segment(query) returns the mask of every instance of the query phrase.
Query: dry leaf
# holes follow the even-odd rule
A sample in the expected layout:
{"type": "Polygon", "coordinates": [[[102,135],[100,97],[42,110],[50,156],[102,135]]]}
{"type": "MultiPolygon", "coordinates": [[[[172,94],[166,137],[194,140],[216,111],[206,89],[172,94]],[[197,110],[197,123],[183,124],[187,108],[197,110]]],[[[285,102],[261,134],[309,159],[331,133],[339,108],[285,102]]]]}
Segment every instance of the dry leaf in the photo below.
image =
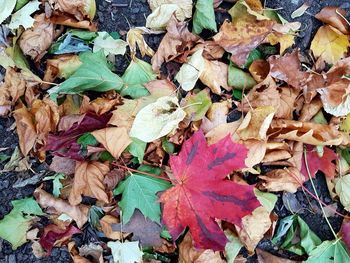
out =
{"type": "Polygon", "coordinates": [[[80,109],[80,113],[83,114],[89,112],[93,112],[97,114],[98,115],[102,115],[112,110],[116,105],[120,104],[121,99],[117,98],[116,99],[112,99],[100,97],[92,101],[91,102],[89,97],[84,95],[81,104],[80,109]]]}
{"type": "Polygon", "coordinates": [[[105,147],[105,149],[111,153],[113,157],[117,159],[119,158],[121,154],[132,141],[129,136],[128,133],[127,129],[124,127],[108,127],[110,128],[106,128],[92,132],[92,134],[96,139],[99,142],[105,147]]]}
{"type": "Polygon", "coordinates": [[[260,249],[256,249],[256,252],[258,260],[259,263],[297,263],[297,261],[290,260],[285,258],[278,257],[274,255],[260,249]]]}
{"type": "Polygon", "coordinates": [[[105,187],[103,183],[104,177],[109,171],[109,166],[103,163],[95,161],[89,162],[86,161],[82,162],[77,162],[76,164],[74,180],[71,192],[68,200],[71,205],[78,205],[82,199],[81,195],[85,195],[87,196],[94,197],[99,200],[105,203],[109,203],[109,197],[105,191],[105,187]]]}
{"type": "Polygon", "coordinates": [[[204,60],[204,67],[199,78],[200,78],[201,82],[210,88],[213,93],[220,95],[221,93],[221,87],[228,91],[232,91],[232,88],[228,86],[228,65],[219,61],[212,61],[205,59],[204,60]]]}
{"type": "Polygon", "coordinates": [[[344,34],[349,35],[350,33],[350,27],[345,18],[344,20],[345,15],[346,17],[346,12],[342,9],[338,7],[329,6],[325,6],[319,13],[315,15],[316,18],[321,21],[332,26],[340,31],[344,34]]]}
{"type": "Polygon", "coordinates": [[[268,75],[270,70],[270,66],[268,62],[266,60],[258,59],[259,60],[254,60],[252,64],[249,67],[249,71],[252,76],[256,82],[257,81],[259,83],[266,79],[266,78],[268,75]]]}
{"type": "Polygon", "coordinates": [[[350,44],[348,37],[332,26],[327,25],[319,28],[314,38],[311,43],[311,47],[310,48],[316,58],[319,58],[330,64],[336,63],[339,59],[343,58],[350,44]]]}
{"type": "Polygon", "coordinates": [[[137,47],[138,47],[143,58],[146,54],[147,55],[153,58],[154,52],[148,45],[144,39],[143,34],[146,32],[140,28],[132,28],[128,31],[126,40],[130,48],[131,56],[133,57],[135,56],[137,51],[137,47]]]}
{"type": "Polygon", "coordinates": [[[89,208],[87,206],[83,205],[74,206],[63,200],[59,198],[55,198],[50,194],[46,192],[40,188],[37,188],[34,193],[36,199],[40,206],[46,209],[49,213],[58,215],[65,214],[72,218],[76,222],[78,227],[82,228],[87,221],[87,216],[89,208]]]}
{"type": "Polygon", "coordinates": [[[192,238],[190,232],[188,232],[182,241],[179,246],[179,261],[185,263],[221,263],[225,262],[221,259],[220,253],[218,251],[214,252],[213,250],[207,249],[196,249],[193,245],[192,238]]]}
{"type": "Polygon", "coordinates": [[[100,222],[102,232],[106,235],[105,236],[111,239],[116,240],[122,240],[122,239],[127,237],[128,235],[129,234],[124,234],[120,231],[114,231],[112,227],[112,224],[117,224],[121,222],[115,217],[111,215],[105,215],[105,216],[101,218],[99,222],[100,222]]]}
{"type": "Polygon", "coordinates": [[[220,28],[219,33],[213,37],[214,41],[222,47],[228,52],[232,54],[231,60],[238,65],[244,64],[249,53],[260,44],[271,31],[273,23],[272,21],[266,20],[256,21],[255,19],[249,18],[248,20],[238,19],[233,23],[226,21],[223,24],[220,28]]]}
{"type": "Polygon", "coordinates": [[[153,11],[162,5],[167,4],[176,4],[177,6],[177,8],[175,14],[177,20],[182,21],[186,20],[187,18],[191,18],[192,16],[192,11],[193,5],[192,0],[150,0],[148,1],[151,9],[153,11]]]}
{"type": "Polygon", "coordinates": [[[45,55],[46,51],[51,45],[55,38],[55,27],[53,23],[46,19],[45,14],[35,15],[35,21],[33,27],[24,31],[19,40],[19,45],[25,55],[29,55],[33,60],[37,62],[45,55]]]}
{"type": "Polygon", "coordinates": [[[73,0],[75,1],[67,0],[48,0],[48,1],[53,9],[53,10],[57,10],[63,13],[66,13],[72,15],[79,21],[81,21],[87,18],[92,20],[94,16],[94,9],[96,9],[95,2],[96,1],[84,0],[73,0]]]}
{"type": "Polygon", "coordinates": [[[51,23],[59,25],[62,25],[75,28],[86,29],[90,31],[97,31],[97,27],[96,23],[92,22],[89,20],[84,20],[80,21],[74,18],[64,14],[60,13],[59,15],[54,15],[50,17],[50,19],[51,23]]]}
{"type": "Polygon", "coordinates": [[[168,62],[174,59],[179,56],[187,50],[191,49],[201,38],[191,33],[187,28],[188,24],[187,22],[178,22],[173,16],[167,27],[167,32],[163,38],[159,46],[157,51],[152,59],[152,67],[155,72],[159,72],[161,66],[164,62],[168,62]]]}
{"type": "Polygon", "coordinates": [[[55,172],[58,173],[64,173],[62,174],[69,175],[74,174],[75,170],[75,161],[64,157],[54,156],[53,155],[52,161],[49,168],[50,168],[50,170],[55,172]]]}

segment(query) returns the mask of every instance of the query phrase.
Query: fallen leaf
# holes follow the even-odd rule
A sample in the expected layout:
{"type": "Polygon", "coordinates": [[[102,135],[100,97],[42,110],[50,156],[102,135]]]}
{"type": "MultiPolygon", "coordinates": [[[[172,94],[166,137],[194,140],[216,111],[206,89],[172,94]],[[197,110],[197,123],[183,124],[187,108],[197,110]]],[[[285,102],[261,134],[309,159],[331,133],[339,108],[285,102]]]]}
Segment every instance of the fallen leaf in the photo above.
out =
{"type": "Polygon", "coordinates": [[[350,27],[346,20],[345,18],[344,20],[344,16],[346,16],[346,13],[342,8],[330,6],[326,6],[317,14],[315,16],[317,19],[331,26],[332,26],[342,32],[343,34],[348,35],[350,34],[350,27]]]}
{"type": "Polygon", "coordinates": [[[228,75],[228,65],[222,62],[214,60],[210,60],[204,59],[204,68],[200,76],[200,79],[202,83],[209,87],[212,92],[219,95],[221,94],[221,87],[228,91],[231,91],[232,89],[229,84],[228,75]]]}
{"type": "Polygon", "coordinates": [[[172,96],[166,96],[160,98],[155,102],[148,105],[139,111],[136,116],[132,127],[130,131],[130,136],[137,138],[145,142],[151,142],[168,134],[177,128],[180,121],[184,119],[186,115],[185,111],[179,106],[178,99],[172,96]]]}
{"type": "Polygon", "coordinates": [[[111,215],[104,215],[99,221],[99,223],[101,227],[102,232],[104,233],[107,238],[114,240],[123,240],[127,235],[118,230],[117,231],[112,228],[112,225],[120,223],[119,222],[118,218],[111,215]]]}
{"type": "Polygon", "coordinates": [[[308,5],[310,4],[305,3],[302,5],[294,11],[292,12],[291,17],[293,19],[294,19],[303,15],[310,6],[308,5]]]}
{"type": "MultiPolygon", "coordinates": [[[[143,215],[148,218],[155,222],[160,223],[160,217],[161,213],[160,209],[160,205],[157,201],[157,193],[165,190],[169,188],[170,184],[164,180],[141,174],[136,173],[129,176],[117,186],[113,193],[116,195],[122,194],[122,198],[119,204],[123,212],[123,224],[127,224],[130,220],[136,208],[140,211],[143,215]]],[[[139,170],[153,174],[157,174],[157,168],[149,168],[142,166],[137,169],[139,170]]]]}
{"type": "Polygon", "coordinates": [[[196,2],[194,15],[193,18],[193,29],[194,33],[199,34],[201,33],[203,29],[213,30],[211,31],[217,32],[217,28],[215,18],[214,8],[213,4],[213,0],[200,0],[196,2]]]}
{"type": "Polygon", "coordinates": [[[111,241],[107,243],[107,246],[111,248],[113,257],[114,263],[140,263],[142,262],[142,258],[143,252],[140,250],[138,241],[120,243],[119,241],[111,242],[111,241]]]}
{"type": "Polygon", "coordinates": [[[203,71],[205,66],[204,61],[204,59],[202,55],[203,51],[203,49],[198,49],[192,56],[188,58],[188,62],[183,64],[180,69],[175,78],[179,83],[180,84],[182,89],[186,91],[188,91],[192,90],[195,86],[197,81],[201,75],[203,71]]]}
{"type": "Polygon", "coordinates": [[[179,258],[180,262],[206,263],[222,263],[224,262],[221,257],[219,252],[217,250],[216,252],[210,249],[199,249],[193,246],[193,242],[191,234],[188,232],[185,236],[182,241],[179,245],[179,258]]]}
{"type": "Polygon", "coordinates": [[[125,54],[128,43],[120,39],[114,39],[109,33],[105,32],[98,32],[98,36],[94,39],[94,44],[93,51],[94,53],[103,50],[105,55],[106,56],[110,54],[117,55],[123,55],[125,54]]]}
{"type": "Polygon", "coordinates": [[[0,23],[2,24],[5,19],[10,16],[12,12],[15,7],[16,3],[16,0],[1,0],[0,4],[2,7],[2,8],[0,12],[0,23]]]}
{"type": "Polygon", "coordinates": [[[175,240],[180,235],[185,227],[189,226],[196,247],[201,248],[210,248],[216,250],[223,250],[227,241],[225,236],[213,218],[222,219],[241,226],[241,218],[250,213],[258,206],[258,202],[253,194],[251,186],[246,186],[223,180],[233,169],[239,169],[244,167],[244,161],[247,151],[244,146],[232,142],[229,135],[217,143],[208,146],[201,130],[192,136],[191,139],[185,142],[179,156],[170,156],[170,163],[173,170],[174,182],[175,186],[166,191],[161,195],[160,200],[163,205],[163,220],[172,236],[175,240]],[[239,204],[245,202],[244,211],[239,204]],[[208,188],[208,185],[216,186],[208,188]]]}
{"type": "Polygon", "coordinates": [[[342,240],[338,240],[336,243],[336,240],[326,240],[328,241],[324,241],[313,250],[309,253],[309,257],[307,261],[309,263],[325,262],[334,260],[335,258],[338,261],[342,262],[346,262],[350,260],[350,254],[342,240]]]}
{"type": "Polygon", "coordinates": [[[137,209],[136,209],[133,215],[128,223],[123,225],[119,224],[113,224],[112,227],[114,231],[121,231],[131,233],[133,233],[131,240],[135,241],[139,241],[141,245],[146,247],[151,246],[159,246],[162,244],[160,236],[161,230],[161,226],[147,218],[137,209]]]}
{"type": "Polygon", "coordinates": [[[250,89],[256,85],[257,84],[253,77],[248,73],[239,68],[235,67],[232,62],[228,68],[228,84],[234,88],[237,89],[242,90],[246,90],[250,89]]]}
{"type": "Polygon", "coordinates": [[[35,21],[31,16],[33,13],[39,9],[40,2],[38,0],[34,0],[29,2],[28,3],[18,11],[11,16],[11,20],[8,26],[9,28],[13,30],[18,29],[21,25],[25,29],[32,27],[35,21]]]}
{"type": "Polygon", "coordinates": [[[348,174],[346,175],[336,179],[336,181],[335,190],[338,195],[340,199],[341,204],[343,205],[345,210],[350,211],[350,195],[349,191],[350,185],[350,174],[348,174]]]}
{"type": "Polygon", "coordinates": [[[256,252],[259,263],[295,263],[295,261],[294,260],[290,260],[285,258],[278,257],[265,251],[260,249],[256,249],[256,252]]]}
{"type": "Polygon", "coordinates": [[[155,9],[154,9],[152,13],[147,17],[146,22],[146,27],[155,30],[162,30],[166,28],[173,15],[173,14],[177,9],[178,11],[178,6],[175,4],[162,4],[155,9]]]}
{"type": "Polygon", "coordinates": [[[15,250],[20,246],[26,243],[26,234],[34,220],[35,216],[44,215],[41,209],[38,205],[33,198],[24,198],[26,199],[15,200],[11,201],[13,208],[10,213],[4,216],[4,218],[0,220],[0,237],[6,240],[11,243],[12,249],[15,250]]]}
{"type": "Polygon", "coordinates": [[[112,99],[101,97],[98,98],[92,101],[91,102],[89,96],[84,96],[80,106],[80,113],[83,114],[90,112],[94,112],[97,115],[101,115],[105,114],[110,111],[118,104],[120,104],[121,99],[119,98],[112,99]]]}
{"type": "Polygon", "coordinates": [[[153,11],[160,6],[164,4],[176,4],[178,7],[175,13],[177,20],[182,21],[186,20],[187,18],[191,18],[192,16],[192,0],[150,0],[148,1],[151,9],[153,11]]]}
{"type": "Polygon", "coordinates": [[[208,89],[205,89],[195,94],[188,93],[185,98],[181,101],[181,104],[191,121],[197,121],[202,119],[212,104],[210,96],[208,89]]]}
{"type": "MultiPolygon", "coordinates": [[[[89,245],[84,245],[79,248],[79,254],[82,256],[93,259],[93,262],[103,263],[103,249],[100,245],[92,243],[87,244],[89,245]]],[[[84,262],[79,262],[82,263],[84,262]]]]}
{"type": "Polygon", "coordinates": [[[342,33],[337,29],[328,25],[326,25],[319,28],[316,34],[311,43],[310,49],[315,57],[325,61],[330,64],[334,64],[336,62],[340,59],[343,58],[345,53],[350,45],[348,37],[342,33]]]}
{"type": "Polygon", "coordinates": [[[333,178],[335,177],[336,173],[335,168],[336,170],[336,165],[331,162],[338,159],[338,158],[337,154],[332,150],[327,147],[323,147],[323,151],[322,154],[317,152],[317,148],[308,147],[307,150],[308,148],[306,155],[308,165],[306,166],[304,155],[303,154],[301,172],[307,179],[308,177],[308,170],[311,176],[311,177],[315,178],[317,171],[322,171],[325,175],[326,177],[333,178]]]}
{"type": "Polygon", "coordinates": [[[139,48],[142,58],[146,55],[153,57],[154,53],[154,51],[148,45],[144,39],[143,34],[146,32],[140,28],[132,28],[128,31],[126,40],[130,48],[130,50],[132,58],[135,58],[137,50],[137,46],[139,48]]]}
{"type": "Polygon", "coordinates": [[[346,245],[349,250],[350,247],[350,234],[349,227],[350,229],[350,224],[348,220],[344,220],[341,226],[340,233],[340,235],[343,241],[346,245]]]}
{"type": "Polygon", "coordinates": [[[81,21],[85,19],[83,18],[93,19],[95,14],[96,9],[96,5],[95,1],[87,0],[77,0],[73,1],[65,0],[49,0],[50,6],[55,10],[72,15],[78,20],[81,21]]]}
{"type": "Polygon", "coordinates": [[[230,242],[226,243],[225,250],[225,256],[228,263],[234,263],[236,258],[240,251],[243,246],[243,245],[235,233],[229,229],[225,229],[224,232],[226,236],[229,241],[230,242]]]}
{"type": "Polygon", "coordinates": [[[99,130],[97,130],[91,133],[96,139],[99,142],[104,146],[106,150],[110,152],[114,158],[118,159],[123,151],[127,148],[128,145],[132,142],[128,134],[128,132],[126,128],[122,127],[121,128],[117,127],[110,127],[99,130]]]}
{"type": "Polygon", "coordinates": [[[52,43],[55,37],[55,26],[51,22],[46,19],[45,14],[35,15],[35,21],[33,27],[24,31],[21,36],[19,40],[19,45],[24,54],[30,56],[34,61],[38,61],[45,55],[46,51],[52,43]]]}
{"type": "Polygon", "coordinates": [[[179,56],[187,50],[191,49],[201,38],[197,36],[188,31],[188,23],[184,22],[179,22],[173,17],[169,22],[167,28],[167,32],[160,43],[157,51],[152,59],[152,67],[155,72],[159,72],[161,67],[164,62],[168,62],[174,59],[179,56]]]}
{"type": "Polygon", "coordinates": [[[41,207],[47,210],[48,213],[57,215],[66,214],[76,222],[78,227],[82,228],[87,221],[87,216],[89,208],[87,206],[83,205],[74,206],[69,204],[68,202],[62,199],[53,197],[52,195],[46,192],[40,188],[37,188],[33,194],[35,198],[41,207]]]}
{"type": "MultiPolygon", "coordinates": [[[[75,28],[86,29],[90,31],[95,32],[97,31],[97,24],[88,20],[84,20],[80,21],[73,17],[65,14],[66,13],[60,13],[58,14],[53,14],[50,18],[50,22],[58,25],[69,26],[67,27],[75,28]]],[[[95,1],[87,0],[85,1],[93,2],[95,1]]]]}
{"type": "Polygon", "coordinates": [[[44,231],[41,237],[40,238],[39,242],[42,247],[46,252],[46,255],[50,255],[53,248],[53,247],[60,245],[64,242],[67,242],[72,236],[72,235],[81,233],[81,231],[77,228],[72,225],[67,226],[65,229],[62,229],[58,226],[54,224],[50,224],[46,226],[45,225],[44,231]]]}

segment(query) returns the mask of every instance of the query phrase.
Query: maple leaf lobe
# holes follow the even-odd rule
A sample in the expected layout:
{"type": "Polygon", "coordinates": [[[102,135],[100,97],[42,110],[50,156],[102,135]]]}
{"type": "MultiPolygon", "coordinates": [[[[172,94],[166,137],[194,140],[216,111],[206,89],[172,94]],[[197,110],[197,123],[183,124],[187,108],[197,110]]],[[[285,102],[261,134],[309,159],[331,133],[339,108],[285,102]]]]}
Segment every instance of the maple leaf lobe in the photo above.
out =
{"type": "Polygon", "coordinates": [[[245,159],[247,155],[247,150],[244,145],[233,143],[229,135],[215,144],[208,146],[206,140],[202,131],[198,131],[188,140],[184,144],[178,156],[171,156],[170,162],[173,173],[175,179],[174,186],[166,191],[161,195],[160,200],[163,204],[163,220],[173,237],[177,238],[187,225],[189,227],[196,247],[201,248],[210,248],[216,250],[223,250],[227,240],[215,219],[221,219],[239,225],[241,224],[241,218],[253,211],[259,204],[253,192],[253,186],[245,185],[240,185],[226,179],[227,175],[234,170],[245,167],[245,159]]]}

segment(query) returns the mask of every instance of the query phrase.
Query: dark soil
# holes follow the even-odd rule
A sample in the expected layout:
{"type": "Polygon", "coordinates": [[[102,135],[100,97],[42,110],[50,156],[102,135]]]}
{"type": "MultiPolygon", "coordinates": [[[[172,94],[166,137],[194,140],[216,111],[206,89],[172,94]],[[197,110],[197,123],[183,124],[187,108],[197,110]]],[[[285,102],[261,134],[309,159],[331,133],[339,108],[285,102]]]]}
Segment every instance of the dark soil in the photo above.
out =
{"type": "MultiPolygon", "coordinates": [[[[105,31],[109,32],[118,31],[124,39],[129,27],[141,26],[145,25],[146,18],[150,12],[147,0],[134,0],[129,8],[129,0],[117,0],[113,2],[119,5],[126,3],[124,7],[114,5],[103,0],[97,0],[98,7],[96,20],[99,25],[99,31],[105,31]]],[[[24,172],[12,172],[0,173],[0,220],[12,210],[11,201],[16,199],[20,199],[31,196],[34,190],[40,183],[28,184],[23,187],[13,187],[18,181],[30,178],[37,174],[44,176],[46,166],[37,164],[32,166],[34,167],[35,175],[32,171],[24,172]]],[[[333,236],[320,211],[317,201],[301,190],[296,193],[288,195],[287,198],[291,200],[297,209],[294,213],[298,213],[306,222],[309,226],[322,240],[333,239],[333,236]]],[[[60,263],[61,262],[72,262],[72,261],[66,248],[55,248],[52,252],[51,256],[41,259],[37,259],[32,253],[31,244],[27,243],[13,252],[8,242],[0,239],[0,263],[5,262],[13,263],[50,262],[60,263]]],[[[294,20],[302,23],[301,31],[296,43],[296,47],[300,48],[303,52],[307,52],[312,38],[320,24],[313,16],[325,6],[340,6],[348,11],[350,8],[350,1],[338,0],[321,0],[309,2],[311,6],[304,15],[294,20]]],[[[10,118],[6,119],[0,119],[0,148],[8,147],[8,150],[1,152],[10,155],[18,144],[18,139],[14,130],[9,130],[14,120],[10,118]]],[[[290,14],[301,5],[305,2],[302,0],[266,0],[266,7],[281,10],[277,11],[287,20],[291,21],[290,14]]],[[[280,250],[271,243],[268,239],[264,239],[259,243],[258,247],[271,253],[283,257],[287,257],[294,260],[300,260],[304,259],[294,255],[280,250]]],[[[331,204],[332,200],[329,194],[323,174],[318,174],[314,182],[321,199],[327,204],[331,204]]],[[[275,207],[274,212],[281,218],[293,214],[286,207],[283,201],[283,193],[278,193],[278,201],[275,207]]],[[[128,65],[130,60],[128,55],[117,57],[116,66],[116,70],[118,74],[122,74],[128,65]]],[[[146,36],[146,40],[151,47],[156,50],[161,40],[162,36],[155,35],[146,36]]],[[[337,232],[341,226],[342,218],[338,216],[334,216],[329,218],[334,230],[337,232]]],[[[225,19],[230,17],[220,8],[216,13],[217,22],[221,24],[225,19]]],[[[257,262],[256,257],[250,257],[247,262],[257,262]]],[[[312,192],[313,192],[310,182],[304,185],[312,192]]],[[[232,4],[225,3],[220,7],[229,8],[232,4]]],[[[338,211],[343,212],[339,204],[338,205],[338,211]]],[[[246,251],[242,249],[241,254],[246,255],[246,251]]],[[[4,167],[0,164],[0,170],[4,167]]]]}

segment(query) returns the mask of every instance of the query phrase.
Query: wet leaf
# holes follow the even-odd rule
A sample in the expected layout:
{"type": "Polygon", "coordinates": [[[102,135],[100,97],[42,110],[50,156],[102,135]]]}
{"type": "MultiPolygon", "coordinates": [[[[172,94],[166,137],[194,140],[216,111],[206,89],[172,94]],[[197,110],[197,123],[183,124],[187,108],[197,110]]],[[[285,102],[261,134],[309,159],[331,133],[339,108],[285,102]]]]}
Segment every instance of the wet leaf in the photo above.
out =
{"type": "Polygon", "coordinates": [[[244,167],[244,161],[247,151],[243,145],[233,143],[228,135],[218,143],[208,146],[203,134],[200,130],[192,136],[189,140],[185,142],[179,155],[170,157],[170,162],[174,175],[174,186],[162,194],[160,200],[164,204],[163,213],[163,219],[171,234],[174,239],[178,238],[186,226],[188,226],[194,239],[195,246],[199,248],[210,248],[216,250],[223,250],[227,241],[226,237],[213,218],[223,219],[241,226],[241,220],[245,215],[249,214],[258,206],[258,202],[253,193],[251,186],[240,185],[236,183],[224,180],[227,175],[235,169],[240,169],[244,167]],[[245,202],[245,208],[243,211],[239,204],[245,202]]]}

